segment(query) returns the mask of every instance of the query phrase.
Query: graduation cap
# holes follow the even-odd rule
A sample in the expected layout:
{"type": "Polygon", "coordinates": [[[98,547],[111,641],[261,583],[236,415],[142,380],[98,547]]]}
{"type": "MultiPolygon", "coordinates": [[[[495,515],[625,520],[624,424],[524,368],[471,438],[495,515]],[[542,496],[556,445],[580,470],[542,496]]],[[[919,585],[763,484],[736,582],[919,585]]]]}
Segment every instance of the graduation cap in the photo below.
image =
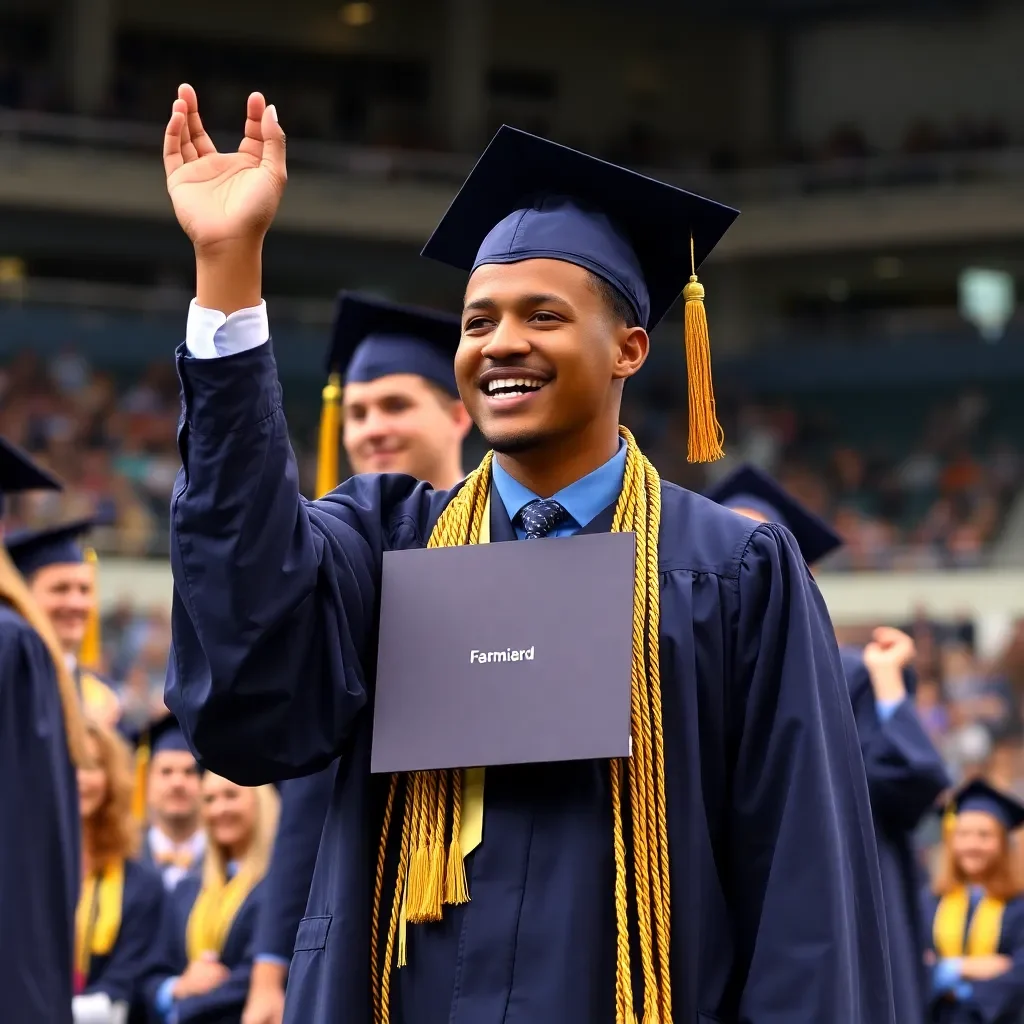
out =
{"type": "Polygon", "coordinates": [[[135,777],[132,800],[132,812],[137,821],[145,822],[147,815],[147,785],[149,769],[153,756],[159,753],[169,751],[181,751],[191,753],[177,720],[173,714],[169,713],[166,716],[143,729],[136,738],[135,777]]]}
{"type": "Polygon", "coordinates": [[[6,537],[5,543],[14,563],[23,576],[28,577],[40,569],[53,564],[77,564],[86,561],[86,554],[78,540],[96,524],[93,518],[85,518],[62,524],[41,529],[25,529],[14,531],[6,537]]]}
{"type": "Polygon", "coordinates": [[[785,526],[792,532],[807,564],[812,565],[842,545],[842,540],[829,524],[799,502],[779,485],[772,477],[753,465],[744,464],[721,479],[707,491],[705,496],[719,504],[732,509],[750,509],[760,513],[768,520],[785,526]]]}
{"type": "Polygon", "coordinates": [[[63,486],[57,478],[37,464],[28,454],[11,442],[0,436],[0,515],[3,511],[3,494],[34,490],[62,490],[63,486]]]}
{"type": "Polygon", "coordinates": [[[1008,831],[1012,831],[1024,824],[1024,804],[1014,796],[998,790],[984,780],[978,779],[969,783],[954,796],[951,802],[951,808],[958,814],[965,811],[981,811],[995,817],[1008,831]]]}
{"type": "Polygon", "coordinates": [[[682,291],[684,297],[690,421],[689,461],[711,461],[722,456],[722,432],[715,415],[703,290],[695,272],[738,215],[738,211],[676,187],[507,126],[500,127],[422,251],[422,255],[471,273],[483,264],[512,263],[530,259],[557,259],[588,269],[620,292],[630,302],[639,324],[652,331],[682,291]]]}
{"type": "Polygon", "coordinates": [[[459,397],[454,374],[454,356],[461,337],[460,317],[420,307],[398,304],[351,292],[341,292],[337,300],[327,367],[329,378],[323,393],[317,475],[317,494],[323,495],[338,485],[338,441],[341,418],[342,384],[370,382],[384,376],[402,373],[416,374],[438,385],[454,397],[459,397]]]}

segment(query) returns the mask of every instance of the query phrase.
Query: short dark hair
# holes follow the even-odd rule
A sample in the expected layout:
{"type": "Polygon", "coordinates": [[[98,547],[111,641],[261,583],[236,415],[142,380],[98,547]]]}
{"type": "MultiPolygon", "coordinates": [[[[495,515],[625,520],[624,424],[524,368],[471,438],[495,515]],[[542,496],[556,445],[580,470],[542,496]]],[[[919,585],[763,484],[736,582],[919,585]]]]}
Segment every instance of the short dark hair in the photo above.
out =
{"type": "Polygon", "coordinates": [[[641,326],[638,316],[631,301],[623,294],[621,290],[592,271],[588,271],[591,284],[604,301],[609,311],[615,320],[624,323],[627,328],[633,328],[641,326]]]}

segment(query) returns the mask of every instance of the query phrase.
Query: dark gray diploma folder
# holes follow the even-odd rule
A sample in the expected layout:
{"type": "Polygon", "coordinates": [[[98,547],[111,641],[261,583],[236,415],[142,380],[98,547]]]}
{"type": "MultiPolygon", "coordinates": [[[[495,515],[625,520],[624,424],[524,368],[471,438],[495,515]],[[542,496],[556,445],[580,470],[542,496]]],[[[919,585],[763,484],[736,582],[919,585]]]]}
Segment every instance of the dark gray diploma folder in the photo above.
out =
{"type": "Polygon", "coordinates": [[[632,533],[606,533],[570,537],[384,553],[383,562],[378,661],[371,761],[371,772],[392,772],[628,756],[630,752],[630,710],[635,538],[632,533]]]}

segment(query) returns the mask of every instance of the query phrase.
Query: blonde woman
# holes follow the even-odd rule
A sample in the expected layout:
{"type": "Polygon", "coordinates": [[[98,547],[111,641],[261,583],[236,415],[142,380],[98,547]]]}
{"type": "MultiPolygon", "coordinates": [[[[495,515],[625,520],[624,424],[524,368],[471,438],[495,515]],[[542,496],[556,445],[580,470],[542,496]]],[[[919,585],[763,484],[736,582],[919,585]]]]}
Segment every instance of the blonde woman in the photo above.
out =
{"type": "Polygon", "coordinates": [[[163,974],[164,929],[169,918],[167,897],[160,876],[154,868],[136,859],[139,846],[138,827],[130,810],[134,779],[130,752],[123,740],[111,729],[92,720],[86,720],[85,762],[77,771],[82,830],[82,886],[76,915],[75,956],[76,994],[72,1002],[74,1024],[121,1024],[135,1005],[142,1009],[141,988],[147,978],[163,974]]]}
{"type": "Polygon", "coordinates": [[[215,1021],[220,1024],[239,1024],[248,992],[252,963],[252,946],[262,888],[276,834],[279,800],[274,787],[245,788],[208,772],[202,782],[202,813],[207,842],[201,879],[188,877],[179,883],[172,896],[177,911],[169,938],[173,947],[174,972],[149,985],[149,1002],[158,1019],[176,1024],[215,1021]]]}
{"type": "MultiPolygon", "coordinates": [[[[38,607],[4,547],[0,549],[0,844],[0,1017],[5,1021],[44,1021],[48,1024],[69,1024],[71,1017],[74,914],[80,878],[80,839],[75,766],[84,760],[82,715],[74,683],[49,620],[38,607]]],[[[60,483],[0,437],[0,497],[20,491],[60,488],[60,483]]]]}
{"type": "Polygon", "coordinates": [[[1024,1011],[1024,890],[1010,853],[1012,833],[1024,823],[1024,806],[1013,797],[995,789],[985,781],[977,780],[962,789],[953,802],[954,815],[946,828],[942,856],[932,893],[927,894],[925,911],[931,934],[932,997],[927,1020],[936,1024],[1016,1024],[1024,1011]]]}

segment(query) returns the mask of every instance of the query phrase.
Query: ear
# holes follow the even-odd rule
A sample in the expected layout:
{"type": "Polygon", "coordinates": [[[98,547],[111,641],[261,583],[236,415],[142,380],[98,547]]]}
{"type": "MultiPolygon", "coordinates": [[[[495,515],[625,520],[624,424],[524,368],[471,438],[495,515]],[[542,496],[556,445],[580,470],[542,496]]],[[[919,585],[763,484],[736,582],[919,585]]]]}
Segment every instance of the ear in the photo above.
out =
{"type": "Polygon", "coordinates": [[[469,432],[473,424],[469,414],[465,406],[461,400],[456,399],[451,402],[451,414],[456,431],[460,439],[465,439],[469,432]]]}
{"type": "Polygon", "coordinates": [[[625,379],[631,377],[638,372],[645,362],[649,352],[650,342],[647,332],[641,327],[628,328],[622,327],[617,344],[617,349],[613,366],[613,379],[625,379]]]}

